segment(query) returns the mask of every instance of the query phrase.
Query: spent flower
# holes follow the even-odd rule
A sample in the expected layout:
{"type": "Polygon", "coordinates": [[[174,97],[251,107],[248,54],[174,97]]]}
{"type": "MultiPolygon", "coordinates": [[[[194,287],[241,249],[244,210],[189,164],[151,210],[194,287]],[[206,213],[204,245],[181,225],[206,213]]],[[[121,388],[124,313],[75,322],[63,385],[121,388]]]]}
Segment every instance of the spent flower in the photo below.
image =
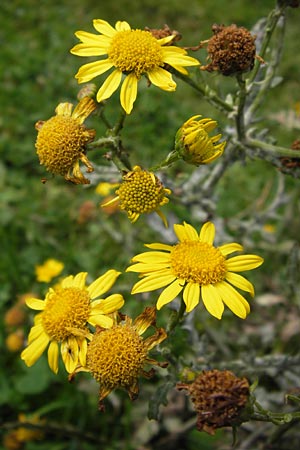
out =
{"type": "Polygon", "coordinates": [[[197,165],[210,163],[222,155],[227,142],[218,142],[222,136],[220,133],[212,137],[209,136],[209,132],[215,129],[217,125],[217,122],[209,118],[200,119],[202,115],[195,115],[186,121],[178,131],[177,131],[175,139],[175,149],[179,154],[183,160],[190,164],[197,165]]]}
{"type": "Polygon", "coordinates": [[[206,370],[199,374],[192,383],[178,383],[176,388],[187,390],[197,414],[197,429],[213,435],[216,429],[226,426],[234,426],[239,424],[243,421],[240,416],[242,412],[247,404],[250,394],[250,387],[247,378],[239,378],[230,371],[226,370],[222,371],[218,370],[206,370]]]}
{"type": "Polygon", "coordinates": [[[155,327],[156,314],[154,307],[146,307],[144,311],[133,321],[128,315],[120,315],[120,320],[116,320],[113,326],[109,329],[105,329],[98,327],[91,341],[88,346],[86,360],[86,365],[77,368],[72,376],[81,371],[88,372],[93,376],[100,385],[99,398],[99,403],[100,409],[104,409],[103,400],[115,389],[121,388],[126,390],[131,400],[134,400],[137,396],[139,391],[138,380],[140,376],[147,378],[153,377],[154,371],[153,367],[148,373],[144,368],[145,365],[153,365],[165,367],[167,363],[160,363],[148,356],[149,351],[166,339],[167,335],[164,329],[155,327]],[[145,338],[141,337],[152,325],[155,329],[155,333],[145,338]]]}
{"type": "Polygon", "coordinates": [[[110,289],[113,285],[120,273],[114,270],[109,270],[88,286],[86,286],[87,272],[78,273],[75,277],[71,275],[63,279],[58,288],[49,288],[44,300],[32,298],[26,300],[27,307],[41,312],[35,316],[34,323],[28,337],[28,346],[23,350],[21,357],[29,368],[37,361],[48,346],[48,362],[51,369],[54,373],[58,373],[59,345],[61,350],[61,355],[67,372],[73,372],[78,363],[85,364],[87,345],[87,339],[91,339],[91,333],[88,325],[94,326],[98,325],[104,328],[109,328],[113,326],[113,318],[110,316],[123,306],[124,300],[121,294],[113,294],[104,299],[99,297],[110,289]]]}
{"type": "Polygon", "coordinates": [[[135,263],[125,270],[140,273],[141,279],[132,288],[132,294],[151,291],[167,286],[161,293],[157,301],[157,309],[174,300],[183,291],[183,300],[186,306],[186,312],[192,311],[198,304],[201,298],[208,312],[216,318],[221,319],[225,303],[231,311],[239,317],[244,319],[250,311],[249,303],[235,288],[248,292],[254,297],[254,285],[242,276],[236,273],[256,268],[262,264],[263,260],[260,256],[249,254],[235,256],[227,259],[228,255],[234,252],[243,251],[243,247],[237,243],[228,243],[216,248],[213,244],[215,236],[215,225],[209,221],[203,225],[199,233],[189,224],[185,222],[182,224],[174,224],[174,230],[179,240],[178,244],[170,245],[159,243],[146,244],[152,251],[139,254],[133,257],[132,262],[135,263]]]}
{"type": "Polygon", "coordinates": [[[114,28],[108,22],[95,18],[93,25],[99,35],[83,31],[75,32],[76,37],[82,41],[71,49],[72,54],[85,57],[96,56],[107,56],[106,58],[85,64],[80,68],[75,76],[80,84],[89,81],[113,68],[113,72],[109,75],[98,91],[96,98],[98,102],[109,99],[121,84],[120,101],[125,113],[130,114],[137,96],[138,83],[143,75],[153,84],[166,91],[175,91],[176,85],[171,74],[166,68],[167,64],[187,76],[186,66],[199,66],[199,61],[189,56],[184,49],[168,45],[174,38],[173,34],[157,39],[149,30],[132,29],[126,21],[117,21],[114,28]]]}
{"type": "Polygon", "coordinates": [[[121,209],[126,211],[128,216],[132,223],[136,222],[141,214],[156,212],[161,218],[167,227],[167,221],[165,215],[158,209],[169,202],[169,199],[165,196],[171,194],[171,191],[163,186],[161,182],[154,173],[143,169],[139,166],[135,166],[132,171],[127,172],[123,177],[123,181],[122,182],[116,191],[117,196],[102,205],[104,207],[111,205],[118,202],[121,209]]]}
{"type": "Polygon", "coordinates": [[[83,123],[88,116],[96,109],[96,104],[90,97],[85,97],[77,104],[72,113],[73,103],[60,103],[55,110],[56,115],[45,121],[38,121],[35,126],[38,132],[35,146],[40,162],[51,173],[63,176],[66,180],[78,184],[89,184],[89,180],[84,177],[80,169],[79,163],[80,161],[86,166],[88,174],[94,170],[86,155],[86,145],[94,139],[96,134],[95,130],[87,129],[83,123]]]}

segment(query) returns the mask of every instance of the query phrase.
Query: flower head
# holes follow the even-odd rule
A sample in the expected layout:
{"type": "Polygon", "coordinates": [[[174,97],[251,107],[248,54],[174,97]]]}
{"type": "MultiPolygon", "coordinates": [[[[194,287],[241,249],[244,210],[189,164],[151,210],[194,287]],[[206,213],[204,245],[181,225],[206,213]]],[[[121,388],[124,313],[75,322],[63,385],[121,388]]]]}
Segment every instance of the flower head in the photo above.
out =
{"type": "Polygon", "coordinates": [[[215,434],[215,429],[227,426],[233,426],[240,422],[239,417],[246,405],[250,394],[249,383],[246,378],[239,378],[231,372],[227,370],[222,371],[216,370],[207,370],[198,375],[196,379],[191,384],[178,383],[176,388],[187,390],[193,403],[197,416],[197,430],[204,431],[210,434],[215,434]]]}
{"type": "Polygon", "coordinates": [[[44,300],[32,298],[26,300],[26,305],[35,310],[42,311],[35,317],[34,324],[28,336],[28,347],[22,352],[21,357],[29,368],[36,362],[48,346],[48,363],[53,372],[58,373],[58,363],[59,343],[61,347],[61,355],[67,371],[73,372],[78,363],[85,364],[87,341],[91,336],[88,324],[94,326],[98,325],[104,328],[109,328],[114,324],[111,315],[124,305],[124,300],[121,294],[113,294],[105,299],[99,298],[111,288],[120,273],[114,270],[109,270],[88,286],[86,286],[87,273],[83,272],[64,278],[59,287],[54,289],[49,289],[44,300]]]}
{"type": "Polygon", "coordinates": [[[148,357],[148,353],[151,349],[163,341],[167,336],[164,328],[156,328],[155,334],[143,339],[141,335],[151,326],[155,326],[155,308],[151,307],[147,307],[133,322],[129,316],[121,316],[121,321],[118,321],[109,329],[98,328],[87,348],[86,367],[80,367],[74,372],[76,373],[81,371],[90,372],[100,385],[99,401],[102,408],[102,400],[113,390],[119,388],[126,389],[132,401],[138,394],[138,377],[143,376],[150,379],[154,372],[153,368],[148,372],[144,371],[144,366],[148,364],[152,365],[165,366],[165,363],[160,363],[148,357]]]}
{"type": "Polygon", "coordinates": [[[61,273],[64,267],[64,264],[56,259],[51,258],[47,260],[41,265],[36,265],[35,270],[37,281],[41,282],[45,282],[47,283],[51,281],[52,279],[61,273]]]}
{"type": "Polygon", "coordinates": [[[169,189],[164,188],[160,180],[156,177],[154,173],[144,170],[139,166],[135,166],[132,171],[127,172],[123,177],[123,181],[116,191],[117,196],[108,202],[101,205],[103,206],[107,206],[119,201],[120,208],[126,211],[129,218],[134,224],[141,214],[155,212],[161,217],[165,225],[167,226],[167,222],[165,217],[159,209],[163,205],[167,204],[169,200],[166,196],[172,193],[169,189]]]}
{"type": "Polygon", "coordinates": [[[207,66],[203,66],[201,70],[215,71],[215,70],[220,72],[225,76],[252,70],[256,53],[255,39],[247,29],[243,27],[238,27],[234,24],[229,26],[217,25],[213,26],[214,35],[208,40],[207,51],[211,62],[207,66]]]}
{"type": "Polygon", "coordinates": [[[87,167],[87,171],[91,172],[94,170],[86,155],[86,145],[94,139],[95,135],[95,130],[87,129],[83,124],[86,118],[95,110],[96,106],[95,102],[89,97],[84,97],[78,104],[72,112],[73,105],[70,103],[60,103],[55,110],[56,115],[45,121],[37,121],[36,126],[38,133],[35,145],[40,162],[49,172],[63,176],[67,180],[77,184],[89,184],[89,180],[85,178],[81,172],[79,165],[79,160],[87,167]]]}
{"type": "Polygon", "coordinates": [[[219,134],[210,138],[208,133],[217,127],[217,122],[207,118],[199,120],[202,115],[197,115],[192,117],[184,123],[182,127],[177,131],[175,141],[175,148],[184,160],[188,163],[196,165],[207,164],[213,161],[223,154],[226,142],[217,143],[223,135],[219,134]]]}
{"type": "Polygon", "coordinates": [[[160,295],[157,302],[157,309],[174,300],[176,296],[183,291],[183,300],[186,306],[186,312],[192,311],[199,302],[201,297],[208,312],[220,320],[224,309],[224,302],[239,318],[245,318],[250,310],[249,304],[235,288],[236,287],[250,293],[254,297],[254,286],[242,276],[236,273],[247,270],[251,270],[261,265],[264,261],[261,257],[250,254],[236,256],[227,259],[228,255],[234,252],[243,250],[242,245],[235,243],[225,244],[219,247],[213,246],[215,234],[215,226],[210,222],[205,223],[199,233],[190,225],[184,222],[183,226],[179,224],[174,225],[174,230],[179,240],[175,246],[158,243],[149,244],[145,246],[155,251],[138,254],[132,259],[133,265],[127,268],[127,271],[140,272],[142,279],[133,286],[132,293],[147,292],[167,286],[160,295]]]}
{"type": "Polygon", "coordinates": [[[80,56],[107,56],[106,59],[102,59],[83,65],[75,76],[79,83],[87,82],[113,68],[113,72],[109,75],[97,93],[97,101],[100,102],[111,97],[121,84],[123,75],[125,75],[120,94],[121,104],[126,113],[130,114],[137,96],[138,82],[144,74],[151,83],[166,91],[172,91],[176,90],[176,84],[173,80],[170,72],[165,69],[165,65],[169,65],[184,74],[188,74],[184,66],[196,66],[200,63],[195,59],[188,56],[185,50],[178,47],[167,45],[175,38],[172,34],[158,40],[149,30],[132,29],[126,21],[117,21],[114,28],[104,20],[97,19],[93,21],[93,26],[101,35],[80,31],[75,33],[76,37],[82,41],[71,49],[71,53],[80,56]]]}

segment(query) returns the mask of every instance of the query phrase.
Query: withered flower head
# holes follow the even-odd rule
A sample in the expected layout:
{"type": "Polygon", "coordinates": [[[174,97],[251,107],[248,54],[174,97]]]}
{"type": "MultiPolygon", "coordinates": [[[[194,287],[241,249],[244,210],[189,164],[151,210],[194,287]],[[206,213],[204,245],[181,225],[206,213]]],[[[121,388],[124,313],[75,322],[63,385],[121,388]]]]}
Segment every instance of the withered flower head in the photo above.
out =
{"type": "Polygon", "coordinates": [[[234,24],[229,26],[217,25],[213,25],[212,30],[214,34],[209,40],[207,47],[208,56],[211,61],[207,66],[202,66],[201,69],[211,71],[219,71],[225,76],[248,71],[253,68],[256,53],[255,38],[251,35],[250,31],[243,27],[238,27],[234,24]]]}
{"type": "Polygon", "coordinates": [[[250,393],[248,380],[245,378],[239,378],[231,372],[227,370],[222,371],[216,370],[207,370],[199,374],[192,384],[180,383],[176,384],[179,390],[183,389],[187,390],[193,403],[197,416],[197,430],[204,431],[212,435],[214,434],[216,429],[226,426],[232,426],[240,423],[239,416],[246,404],[250,393]]]}

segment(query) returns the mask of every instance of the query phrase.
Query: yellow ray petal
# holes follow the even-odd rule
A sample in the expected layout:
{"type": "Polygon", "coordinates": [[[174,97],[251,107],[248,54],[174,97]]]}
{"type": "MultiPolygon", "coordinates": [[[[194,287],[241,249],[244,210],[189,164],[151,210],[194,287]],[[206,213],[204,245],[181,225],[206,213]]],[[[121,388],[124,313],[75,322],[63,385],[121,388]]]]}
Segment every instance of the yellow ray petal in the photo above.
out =
{"type": "Polygon", "coordinates": [[[77,56],[87,57],[92,56],[102,56],[107,54],[107,47],[102,47],[95,45],[94,45],[82,43],[76,45],[69,51],[73,54],[77,56]]]}
{"type": "Polygon", "coordinates": [[[130,73],[130,74],[126,76],[121,88],[120,97],[120,101],[123,108],[126,112],[128,114],[130,114],[137,96],[137,92],[138,80],[135,74],[134,73],[130,73]]]}
{"type": "Polygon", "coordinates": [[[87,272],[81,272],[74,276],[72,287],[75,287],[81,289],[85,288],[86,279],[87,275],[87,272]]]}
{"type": "Polygon", "coordinates": [[[153,243],[151,244],[145,244],[145,247],[155,250],[161,250],[170,251],[174,248],[172,247],[174,246],[160,243],[153,243]]]}
{"type": "Polygon", "coordinates": [[[223,301],[234,314],[243,319],[245,319],[247,315],[250,311],[250,307],[248,303],[232,286],[227,283],[223,281],[214,285],[215,289],[217,289],[223,301]]]}
{"type": "Polygon", "coordinates": [[[201,241],[209,244],[212,245],[215,237],[215,228],[214,224],[210,222],[205,222],[200,231],[199,237],[201,241]]]}
{"type": "Polygon", "coordinates": [[[89,320],[88,320],[91,325],[94,326],[100,326],[104,328],[111,328],[113,325],[113,319],[110,317],[106,315],[99,315],[101,314],[97,315],[90,316],[89,320]]]}
{"type": "Polygon", "coordinates": [[[104,73],[110,69],[114,65],[107,59],[103,60],[100,60],[93,62],[85,64],[79,68],[79,69],[75,76],[79,83],[83,83],[87,82],[96,77],[104,73]]]}
{"type": "Polygon", "coordinates": [[[118,70],[114,70],[106,79],[99,90],[98,89],[97,97],[97,101],[100,102],[110,97],[118,88],[121,82],[122,76],[122,72],[118,70]]]}
{"type": "Polygon", "coordinates": [[[57,341],[53,341],[55,340],[51,341],[48,350],[48,363],[51,370],[56,374],[58,373],[58,355],[59,349],[57,341]]]}
{"type": "Polygon", "coordinates": [[[137,282],[133,287],[131,293],[134,294],[142,292],[152,291],[160,288],[170,284],[171,283],[176,279],[176,276],[171,273],[170,271],[166,271],[164,275],[160,274],[159,277],[157,273],[155,273],[150,275],[137,282]]]}
{"type": "Polygon", "coordinates": [[[224,304],[223,304],[221,296],[218,290],[212,285],[201,286],[201,296],[205,307],[210,314],[218,319],[221,319],[224,309],[224,304]]]}
{"type": "Polygon", "coordinates": [[[200,298],[200,287],[198,283],[193,283],[189,282],[185,287],[183,293],[183,299],[186,305],[186,312],[190,312],[191,311],[198,305],[200,298]]]}
{"type": "Polygon", "coordinates": [[[226,267],[228,271],[237,272],[245,271],[254,269],[258,267],[262,264],[264,260],[260,256],[249,254],[245,255],[241,255],[233,257],[227,260],[226,261],[226,267]]]}
{"type": "Polygon", "coordinates": [[[237,251],[241,251],[243,250],[243,246],[237,243],[228,243],[230,244],[225,244],[218,247],[218,248],[224,257],[225,256],[229,255],[229,254],[237,251]]]}
{"type": "Polygon", "coordinates": [[[94,19],[93,21],[93,25],[96,30],[100,33],[104,35],[109,37],[113,37],[117,32],[116,29],[111,26],[107,21],[99,19],[94,19]]]}
{"type": "Polygon", "coordinates": [[[25,348],[21,354],[21,359],[24,360],[25,364],[29,367],[31,367],[40,357],[46,348],[49,342],[49,337],[45,334],[47,333],[43,333],[36,339],[29,344],[27,348],[25,348]]]}
{"type": "Polygon", "coordinates": [[[61,347],[61,353],[63,362],[68,373],[73,373],[78,363],[79,350],[78,345],[77,339],[71,336],[66,339],[66,340],[62,342],[61,347]]]}
{"type": "Polygon", "coordinates": [[[189,224],[185,222],[184,223],[183,225],[179,224],[175,224],[174,227],[174,231],[180,242],[182,242],[188,240],[194,240],[198,241],[199,239],[198,234],[194,227],[193,227],[189,224]]]}
{"type": "Polygon", "coordinates": [[[131,30],[131,28],[129,24],[125,21],[117,21],[115,25],[116,30],[118,31],[122,31],[131,30]]]}
{"type": "Polygon", "coordinates": [[[115,311],[121,309],[124,304],[124,299],[122,295],[120,294],[113,294],[104,299],[98,300],[96,300],[91,303],[91,310],[90,317],[92,317],[99,314],[109,314],[115,312],[115,311]]]}
{"type": "Polygon", "coordinates": [[[168,64],[172,66],[176,65],[179,66],[199,66],[200,62],[194,58],[184,54],[177,52],[175,52],[172,48],[164,47],[163,52],[163,61],[168,64]]]}
{"type": "Polygon", "coordinates": [[[83,368],[86,364],[87,343],[87,340],[85,339],[77,339],[78,344],[79,348],[79,361],[82,367],[83,365],[83,368]]]}
{"type": "Polygon", "coordinates": [[[32,327],[29,333],[28,338],[28,342],[30,343],[35,340],[40,338],[41,335],[46,334],[44,329],[42,323],[38,323],[32,327]]]}
{"type": "Polygon", "coordinates": [[[184,280],[177,279],[166,288],[163,291],[158,298],[156,306],[159,311],[164,305],[173,301],[182,290],[184,285],[184,280]]]}
{"type": "Polygon", "coordinates": [[[122,273],[112,269],[110,270],[109,270],[104,274],[98,278],[92,283],[89,285],[87,289],[92,300],[100,296],[108,291],[113,285],[118,277],[118,276],[122,273]]]}
{"type": "Polygon", "coordinates": [[[62,280],[61,285],[62,288],[66,288],[71,287],[73,286],[73,282],[74,276],[72,275],[70,275],[68,276],[62,280]]]}
{"type": "Polygon", "coordinates": [[[34,298],[27,298],[25,301],[27,306],[32,309],[35,310],[43,310],[45,306],[45,301],[43,300],[38,299],[34,298]]]}
{"type": "Polygon", "coordinates": [[[161,269],[168,268],[169,264],[167,264],[162,262],[160,263],[140,263],[134,264],[126,269],[126,272],[129,272],[148,273],[160,271],[161,269]]]}
{"type": "Polygon", "coordinates": [[[175,91],[176,89],[176,84],[173,79],[171,73],[162,68],[156,68],[156,69],[152,71],[147,73],[147,75],[150,81],[156,86],[157,86],[162,89],[168,91],[175,91]]]}
{"type": "Polygon", "coordinates": [[[157,251],[152,251],[148,252],[145,252],[138,254],[133,257],[131,261],[133,262],[154,263],[166,263],[170,262],[170,253],[168,253],[157,251]]]}
{"type": "Polygon", "coordinates": [[[231,272],[227,272],[226,275],[226,280],[230,283],[234,285],[236,287],[242,290],[250,293],[252,297],[254,297],[255,291],[254,292],[254,287],[252,283],[242,276],[238,274],[231,272]]]}
{"type": "MultiPolygon", "coordinates": [[[[103,51],[106,46],[106,50],[107,50],[111,42],[111,38],[104,35],[100,35],[83,31],[79,31],[75,33],[75,35],[81,42],[81,43],[96,47],[103,48],[103,51]]],[[[79,45],[81,44],[76,44],[79,45]]],[[[72,52],[73,48],[71,51],[72,52]]]]}

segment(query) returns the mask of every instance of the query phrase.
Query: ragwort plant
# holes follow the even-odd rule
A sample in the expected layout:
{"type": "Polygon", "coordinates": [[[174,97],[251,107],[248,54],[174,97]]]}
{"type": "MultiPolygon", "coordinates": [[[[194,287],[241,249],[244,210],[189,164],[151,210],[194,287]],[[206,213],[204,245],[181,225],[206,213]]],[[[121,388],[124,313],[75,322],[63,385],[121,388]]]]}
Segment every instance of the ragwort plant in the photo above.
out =
{"type": "MultiPolygon", "coordinates": [[[[220,428],[231,427],[235,434],[246,423],[268,422],[280,428],[268,428],[270,443],[300,420],[299,397],[297,389],[285,395],[295,407],[282,405],[275,411],[264,406],[256,399],[260,386],[255,374],[266,367],[276,369],[280,365],[283,378],[291,366],[299,364],[299,358],[288,355],[254,356],[251,361],[216,359],[204,348],[205,334],[213,336],[224,315],[233,327],[238,320],[247,318],[255,298],[254,284],[241,274],[270,264],[254,251],[257,241],[248,239],[245,246],[228,239],[224,220],[217,215],[216,198],[219,183],[227,170],[239,161],[263,160],[279,169],[281,180],[288,174],[299,178],[300,147],[295,142],[285,147],[277,146],[256,118],[265,95],[273,84],[280,58],[286,9],[299,7],[299,1],[278,0],[266,20],[258,22],[254,33],[237,24],[212,26],[212,36],[208,39],[199,32],[199,41],[184,48],[180,46],[180,33],[169,29],[132,28],[127,21],[119,21],[113,26],[103,19],[94,19],[95,33],[79,30],[75,34],[79,41],[70,52],[82,58],[93,58],[79,67],[75,77],[82,86],[74,103],[59,103],[52,118],[37,122],[36,150],[40,163],[51,175],[63,177],[66,182],[82,185],[96,185],[106,195],[100,206],[113,214],[119,209],[125,212],[134,228],[141,215],[147,215],[146,223],[161,235],[155,243],[144,243],[148,250],[130,255],[122,279],[139,274],[127,292],[130,281],[116,288],[117,292],[101,298],[119,280],[120,268],[112,267],[86,287],[87,272],[67,276],[48,289],[44,299],[29,297],[25,298],[26,305],[37,312],[21,357],[27,366],[33,366],[47,348],[49,369],[56,373],[63,370],[75,391],[77,379],[97,380],[99,393],[99,408],[103,413],[114,405],[108,400],[121,390],[127,391],[130,399],[139,401],[139,378],[146,377],[156,383],[154,366],[159,367],[158,376],[162,381],[149,400],[148,419],[161,420],[160,407],[167,404],[167,394],[183,390],[190,398],[188,419],[185,406],[177,412],[188,425],[179,431],[178,436],[193,428],[212,435],[220,428]],[[202,109],[174,129],[174,148],[168,153],[157,144],[157,160],[152,167],[144,167],[135,152],[126,148],[122,136],[128,116],[136,114],[136,98],[144,96],[139,86],[146,82],[150,91],[159,87],[162,103],[167,92],[172,93],[184,83],[197,95],[207,101],[224,124],[219,133],[217,120],[207,117],[202,109]],[[210,84],[210,78],[219,73],[220,83],[228,77],[236,82],[232,91],[223,98],[210,84]],[[107,118],[111,97],[120,97],[119,118],[112,125],[107,118]],[[87,128],[84,122],[90,119],[102,122],[107,132],[99,137],[96,130],[87,128]],[[183,218],[165,207],[173,202],[187,215],[183,218]],[[105,170],[92,160],[97,151],[103,156],[105,170]],[[185,339],[193,345],[184,344],[172,353],[178,339],[185,339]],[[146,306],[140,314],[134,312],[134,304],[146,306]],[[131,314],[122,312],[123,303],[131,305],[131,314]],[[200,61],[199,52],[206,52],[206,61],[200,61]],[[158,214],[161,224],[155,220],[153,213],[158,214]],[[180,162],[181,173],[175,170],[180,162]],[[229,309],[235,315],[228,318],[229,309]]],[[[3,443],[8,449],[10,440],[23,443],[58,431],[59,427],[47,422],[47,413],[36,412],[42,419],[23,419],[15,426],[16,430],[36,429],[39,433],[8,432],[3,443]]],[[[282,204],[283,189],[278,188],[272,204],[246,224],[257,230],[271,219],[282,204]]],[[[39,267],[38,276],[48,282],[62,271],[63,265],[51,259],[52,264],[39,267]]],[[[235,219],[233,229],[245,231],[245,222],[235,219]]],[[[79,439],[102,443],[84,434],[79,439]]],[[[68,435],[77,434],[72,428],[68,435]]]]}

